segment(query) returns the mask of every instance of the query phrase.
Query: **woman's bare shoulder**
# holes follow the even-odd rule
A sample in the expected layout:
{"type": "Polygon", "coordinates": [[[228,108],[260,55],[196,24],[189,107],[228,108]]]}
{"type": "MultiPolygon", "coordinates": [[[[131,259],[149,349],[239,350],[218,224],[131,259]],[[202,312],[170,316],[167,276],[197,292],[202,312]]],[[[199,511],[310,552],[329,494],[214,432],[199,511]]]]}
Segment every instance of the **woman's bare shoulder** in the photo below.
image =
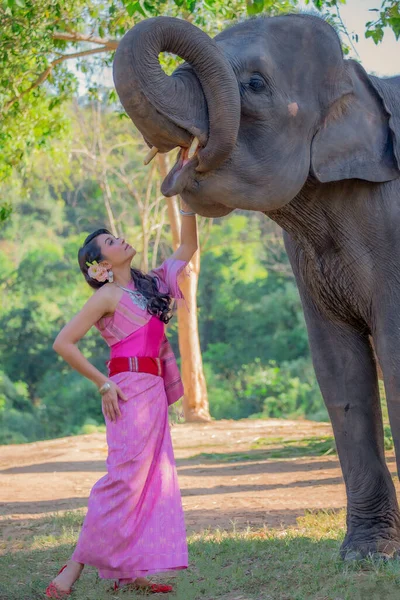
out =
{"type": "Polygon", "coordinates": [[[111,316],[114,312],[121,298],[123,291],[119,287],[112,283],[105,283],[104,285],[97,289],[91,297],[96,304],[98,303],[102,305],[107,307],[107,312],[103,315],[104,317],[111,316]]]}

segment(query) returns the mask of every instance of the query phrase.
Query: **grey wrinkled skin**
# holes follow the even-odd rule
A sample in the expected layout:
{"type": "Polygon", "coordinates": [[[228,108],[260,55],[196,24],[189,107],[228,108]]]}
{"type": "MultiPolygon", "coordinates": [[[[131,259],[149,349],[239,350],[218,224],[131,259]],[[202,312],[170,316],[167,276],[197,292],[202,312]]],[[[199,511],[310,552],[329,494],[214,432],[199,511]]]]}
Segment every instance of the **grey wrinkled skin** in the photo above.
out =
{"type": "Polygon", "coordinates": [[[193,25],[183,30],[180,20],[151,20],[150,29],[155,32],[148,47],[136,25],[115,55],[114,74],[116,88],[123,105],[148,142],[165,151],[177,146],[187,148],[195,134],[201,141],[200,154],[183,166],[179,161],[163,183],[163,192],[170,196],[177,193],[201,216],[222,216],[237,208],[261,211],[283,228],[286,248],[296,278],[304,310],[315,371],[332,423],[347,492],[347,533],[340,552],[347,560],[373,555],[390,559],[400,551],[400,514],[394,486],[384,458],[383,429],[373,342],[383,374],[399,472],[400,448],[400,77],[384,79],[369,76],[357,62],[344,60],[335,31],[323,20],[305,14],[254,19],[231,27],[209,42],[193,25]],[[177,51],[178,45],[186,62],[169,78],[157,71],[155,60],[161,50],[177,51]],[[142,48],[140,57],[131,45],[142,48]],[[159,34],[166,27],[169,35],[159,34]]]}

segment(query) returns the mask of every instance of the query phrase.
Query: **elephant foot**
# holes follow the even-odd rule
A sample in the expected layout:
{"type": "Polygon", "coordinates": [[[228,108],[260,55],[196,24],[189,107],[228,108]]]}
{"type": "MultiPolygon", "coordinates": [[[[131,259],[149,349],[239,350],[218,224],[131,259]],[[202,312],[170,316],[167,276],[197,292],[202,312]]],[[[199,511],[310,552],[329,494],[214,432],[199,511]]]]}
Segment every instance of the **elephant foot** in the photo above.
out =
{"type": "Polygon", "coordinates": [[[344,553],[341,550],[341,558],[346,562],[355,562],[367,559],[371,559],[375,561],[380,561],[384,562],[388,561],[392,559],[399,559],[400,557],[397,551],[391,554],[386,553],[378,552],[366,554],[364,552],[357,550],[349,550],[344,553]]]}
{"type": "Polygon", "coordinates": [[[370,558],[374,560],[386,561],[400,558],[400,535],[394,539],[382,538],[371,540],[365,540],[365,539],[357,541],[356,536],[348,537],[344,541],[340,550],[340,555],[343,560],[347,562],[358,561],[370,558]]]}

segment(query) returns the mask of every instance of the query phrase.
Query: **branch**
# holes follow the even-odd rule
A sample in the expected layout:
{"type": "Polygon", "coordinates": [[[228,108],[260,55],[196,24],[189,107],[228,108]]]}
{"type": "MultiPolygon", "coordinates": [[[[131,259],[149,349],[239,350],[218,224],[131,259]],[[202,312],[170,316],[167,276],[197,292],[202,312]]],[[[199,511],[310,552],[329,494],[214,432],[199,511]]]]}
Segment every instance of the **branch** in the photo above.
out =
{"type": "Polygon", "coordinates": [[[40,85],[47,79],[53,68],[51,64],[36,80],[32,85],[23,92],[13,98],[7,103],[5,105],[3,110],[3,114],[9,110],[13,105],[17,101],[21,98],[40,85]]]}
{"type": "Polygon", "coordinates": [[[109,51],[109,48],[105,46],[101,46],[103,47],[90,49],[70,54],[63,55],[53,61],[51,64],[54,68],[55,65],[65,61],[66,60],[73,59],[102,52],[109,51]]]}
{"type": "Polygon", "coordinates": [[[81,34],[77,32],[68,33],[66,32],[57,32],[52,35],[53,40],[62,40],[72,42],[76,42],[81,41],[94,43],[106,47],[110,50],[116,50],[118,46],[119,42],[116,40],[110,40],[91,35],[92,34],[81,34]]]}
{"type": "Polygon", "coordinates": [[[26,95],[34,89],[41,85],[49,76],[56,65],[68,60],[81,57],[99,53],[106,52],[110,51],[110,47],[103,46],[102,47],[78,52],[70,54],[63,55],[51,62],[44,72],[40,74],[38,78],[33,82],[31,86],[19,94],[15,96],[4,106],[3,113],[7,112],[13,105],[16,102],[26,95]]]}
{"type": "Polygon", "coordinates": [[[348,39],[353,50],[360,60],[360,56],[357,50],[354,45],[350,35],[342,19],[341,13],[338,5],[336,5],[337,13],[337,15],[345,33],[348,39]]]}
{"type": "Polygon", "coordinates": [[[136,201],[141,212],[144,209],[140,194],[134,185],[132,185],[132,177],[131,179],[124,174],[121,169],[119,170],[114,168],[110,168],[111,173],[113,173],[125,186],[129,193],[136,201]]]}
{"type": "Polygon", "coordinates": [[[85,155],[93,161],[96,162],[97,160],[97,156],[91,153],[85,148],[82,149],[73,149],[71,150],[71,154],[75,155],[79,154],[83,154],[85,155]]]}

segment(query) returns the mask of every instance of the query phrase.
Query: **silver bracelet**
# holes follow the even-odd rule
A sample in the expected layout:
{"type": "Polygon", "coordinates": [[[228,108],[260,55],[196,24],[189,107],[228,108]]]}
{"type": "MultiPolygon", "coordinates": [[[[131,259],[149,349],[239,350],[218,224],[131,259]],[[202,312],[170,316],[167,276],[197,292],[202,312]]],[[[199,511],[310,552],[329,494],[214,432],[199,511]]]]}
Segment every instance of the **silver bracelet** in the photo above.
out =
{"type": "Polygon", "coordinates": [[[111,385],[110,382],[106,381],[98,390],[101,395],[103,395],[111,389],[111,385]]]}
{"type": "Polygon", "coordinates": [[[185,216],[195,216],[196,214],[196,212],[186,212],[181,209],[179,209],[180,214],[181,214],[185,216]]]}

